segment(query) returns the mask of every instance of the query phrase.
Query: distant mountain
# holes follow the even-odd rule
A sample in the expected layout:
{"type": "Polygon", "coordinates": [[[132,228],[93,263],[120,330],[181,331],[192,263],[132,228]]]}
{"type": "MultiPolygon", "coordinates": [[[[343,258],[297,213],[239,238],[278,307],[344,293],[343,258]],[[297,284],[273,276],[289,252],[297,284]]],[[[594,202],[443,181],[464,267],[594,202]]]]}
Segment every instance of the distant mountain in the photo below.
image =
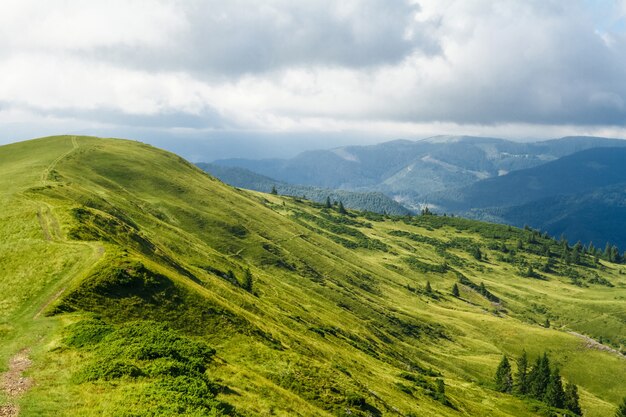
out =
{"type": "Polygon", "coordinates": [[[592,137],[570,137],[534,143],[519,143],[501,139],[464,136],[438,136],[418,141],[399,140],[370,146],[352,146],[326,150],[308,151],[290,159],[267,159],[263,160],[233,159],[214,161],[216,165],[243,168],[287,183],[311,185],[328,188],[364,191],[378,191],[413,205],[423,202],[425,197],[433,193],[471,184],[483,179],[501,176],[513,171],[534,167],[579,151],[592,148],[626,146],[626,141],[592,137]]]}
{"type": "Polygon", "coordinates": [[[626,220],[626,192],[626,148],[595,148],[576,153],[534,168],[517,171],[501,177],[486,179],[455,191],[431,196],[431,201],[442,211],[454,212],[471,217],[520,225],[527,224],[557,235],[564,233],[571,239],[604,244],[608,241],[618,244],[621,248],[626,248],[626,220]]]}
{"type": "Polygon", "coordinates": [[[576,153],[548,163],[533,168],[516,171],[504,176],[482,180],[466,187],[460,188],[453,193],[447,192],[443,198],[433,195],[433,201],[447,209],[451,209],[456,211],[477,208],[495,207],[520,205],[531,201],[553,196],[580,193],[590,191],[602,187],[626,182],[626,148],[595,148],[576,153]]]}
{"type": "Polygon", "coordinates": [[[533,201],[522,205],[494,210],[486,210],[482,213],[498,214],[499,218],[511,224],[520,225],[527,224],[548,232],[554,236],[565,235],[572,243],[579,240],[586,244],[592,242],[598,247],[603,248],[606,242],[616,245],[622,250],[626,250],[626,184],[622,183],[618,185],[600,188],[592,191],[570,195],[561,195],[533,201]]]}
{"type": "Polygon", "coordinates": [[[282,195],[301,197],[314,201],[322,203],[329,197],[333,202],[341,202],[348,208],[397,215],[411,214],[413,212],[380,192],[355,192],[343,190],[334,190],[313,186],[288,184],[253,172],[244,168],[222,166],[206,163],[198,163],[197,166],[226,183],[232,186],[269,193],[275,186],[278,193],[282,195]]]}

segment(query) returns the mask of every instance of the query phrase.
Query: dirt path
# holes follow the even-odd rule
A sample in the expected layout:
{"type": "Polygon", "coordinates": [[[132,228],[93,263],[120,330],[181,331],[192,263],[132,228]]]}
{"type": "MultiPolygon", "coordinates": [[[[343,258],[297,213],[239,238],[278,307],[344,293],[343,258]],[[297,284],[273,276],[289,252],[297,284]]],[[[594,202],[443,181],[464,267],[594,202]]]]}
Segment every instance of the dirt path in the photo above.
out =
{"type": "Polygon", "coordinates": [[[625,359],[626,356],[617,350],[601,343],[600,343],[592,338],[579,333],[573,331],[569,331],[569,333],[583,339],[585,343],[585,347],[589,349],[593,349],[610,352],[619,356],[625,359]]]}
{"type": "Polygon", "coordinates": [[[47,181],[50,174],[54,168],[55,168],[56,164],[76,150],[79,147],[76,136],[72,136],[71,140],[72,144],[72,148],[58,157],[47,166],[42,173],[41,178],[42,183],[44,186],[47,185],[47,181]]]}
{"type": "MultiPolygon", "coordinates": [[[[0,387],[11,401],[20,396],[29,389],[33,381],[22,374],[31,366],[32,362],[29,358],[29,349],[23,349],[12,358],[9,363],[9,370],[3,375],[0,387]]],[[[0,407],[0,417],[17,417],[19,414],[19,406],[15,404],[7,404],[0,407]]]]}

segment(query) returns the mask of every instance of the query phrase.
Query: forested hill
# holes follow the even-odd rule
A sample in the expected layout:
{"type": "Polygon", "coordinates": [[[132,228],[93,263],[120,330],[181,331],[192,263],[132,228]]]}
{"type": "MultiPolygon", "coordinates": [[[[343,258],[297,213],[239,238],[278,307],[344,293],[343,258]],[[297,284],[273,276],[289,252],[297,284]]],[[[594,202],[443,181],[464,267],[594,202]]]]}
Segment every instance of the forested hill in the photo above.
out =
{"type": "Polygon", "coordinates": [[[208,163],[196,163],[198,167],[230,185],[241,188],[269,193],[274,190],[281,195],[299,197],[321,203],[325,203],[328,198],[333,204],[341,202],[345,207],[358,210],[369,211],[382,214],[401,215],[412,214],[410,210],[380,192],[359,192],[291,184],[273,179],[253,172],[243,168],[222,166],[208,163]]]}
{"type": "Polygon", "coordinates": [[[7,371],[2,380],[16,383],[0,395],[0,412],[13,416],[372,416],[516,416],[559,415],[612,416],[626,394],[625,324],[626,277],[623,267],[583,248],[535,231],[442,216],[392,216],[346,210],[294,198],[231,188],[177,156],[137,142],[87,137],[60,136],[0,146],[0,366],[7,371]],[[522,353],[526,351],[531,388],[527,395],[508,387],[506,381],[516,381],[522,353]],[[582,411],[565,403],[558,387],[575,386],[582,411]]]}

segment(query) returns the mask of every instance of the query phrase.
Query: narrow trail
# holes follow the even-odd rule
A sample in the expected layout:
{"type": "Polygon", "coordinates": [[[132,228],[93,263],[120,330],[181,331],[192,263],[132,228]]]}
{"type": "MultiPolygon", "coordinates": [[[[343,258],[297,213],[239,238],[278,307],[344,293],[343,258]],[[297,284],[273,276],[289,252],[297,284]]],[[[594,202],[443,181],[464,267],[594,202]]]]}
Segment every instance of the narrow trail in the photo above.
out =
{"type": "Polygon", "coordinates": [[[60,155],[47,166],[42,173],[41,178],[42,183],[45,187],[47,184],[48,178],[50,174],[57,164],[59,162],[63,159],[68,156],[75,151],[79,147],[78,142],[76,136],[72,136],[71,139],[72,144],[72,148],[66,152],[60,155]]]}
{"type": "Polygon", "coordinates": [[[622,358],[626,358],[626,356],[619,351],[609,346],[603,344],[597,341],[592,338],[576,332],[572,331],[568,331],[568,333],[578,337],[583,340],[584,340],[585,344],[585,348],[592,349],[609,352],[614,354],[622,358]]]}
{"type": "Polygon", "coordinates": [[[8,371],[2,375],[2,379],[0,387],[9,399],[10,403],[0,407],[0,417],[17,417],[19,414],[19,406],[12,402],[28,390],[31,386],[33,382],[30,378],[23,376],[24,372],[31,366],[32,362],[28,357],[30,350],[26,348],[17,353],[10,361],[8,371]]]}
{"type": "MultiPolygon", "coordinates": [[[[58,220],[53,211],[53,207],[49,204],[43,201],[38,201],[32,200],[40,206],[37,213],[38,220],[42,229],[43,235],[46,241],[69,243],[64,237],[58,220]]],[[[87,274],[100,260],[105,252],[104,247],[98,243],[84,242],[71,242],[78,245],[89,246],[92,252],[90,258],[85,260],[82,265],[73,275],[76,276],[87,274]]],[[[50,173],[62,159],[66,157],[80,147],[76,136],[72,136],[71,140],[72,144],[72,148],[55,159],[42,173],[42,181],[45,185],[48,177],[50,173]]],[[[36,319],[53,303],[63,294],[67,287],[66,285],[60,289],[46,301],[32,318],[36,319]]]]}
{"type": "MultiPolygon", "coordinates": [[[[37,205],[37,219],[41,227],[44,241],[65,244],[87,246],[91,249],[91,254],[78,265],[70,271],[63,281],[64,285],[45,301],[34,316],[33,320],[38,318],[44,311],[62,295],[72,280],[82,276],[86,276],[89,272],[103,257],[106,249],[101,244],[92,242],[77,242],[67,241],[62,231],[59,221],[54,213],[54,207],[42,200],[25,195],[23,196],[37,205]]],[[[16,400],[21,396],[33,385],[33,379],[24,376],[24,372],[31,366],[32,362],[29,357],[30,347],[26,347],[12,357],[8,365],[8,371],[0,376],[0,392],[4,393],[8,402],[0,406],[0,417],[18,417],[21,412],[16,400]]],[[[74,135],[71,139],[72,148],[55,159],[42,171],[41,181],[44,186],[48,185],[50,175],[57,165],[61,161],[79,148],[78,140],[74,135]]]]}

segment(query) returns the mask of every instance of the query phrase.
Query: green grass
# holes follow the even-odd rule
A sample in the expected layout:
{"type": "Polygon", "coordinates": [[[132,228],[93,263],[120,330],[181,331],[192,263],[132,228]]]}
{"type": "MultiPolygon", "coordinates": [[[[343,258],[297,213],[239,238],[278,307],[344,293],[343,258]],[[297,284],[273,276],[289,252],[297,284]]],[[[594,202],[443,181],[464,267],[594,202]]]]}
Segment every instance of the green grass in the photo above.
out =
{"type": "Polygon", "coordinates": [[[219,182],[177,156],[137,142],[83,137],[52,137],[0,147],[0,272],[0,366],[5,366],[12,355],[26,347],[31,349],[33,388],[18,400],[24,416],[213,415],[220,414],[302,416],[358,415],[509,416],[549,415],[538,403],[495,392],[491,380],[503,353],[515,357],[525,348],[532,359],[547,350],[566,380],[579,384],[585,416],[609,416],[626,393],[626,358],[597,349],[568,330],[585,334],[619,350],[626,346],[626,279],[621,266],[603,262],[597,266],[586,255],[580,265],[565,265],[560,259],[560,244],[527,230],[439,216],[393,217],[354,212],[347,216],[300,199],[237,190],[219,182]],[[547,249],[555,259],[552,269],[534,278],[521,276],[530,264],[539,272],[547,249]],[[252,289],[241,288],[247,269],[253,275],[252,289]],[[494,297],[490,300],[476,290],[481,282],[494,297]],[[445,382],[445,398],[435,391],[439,378],[445,382]],[[460,299],[450,296],[453,283],[459,283],[460,299]],[[157,352],[148,357],[139,355],[136,346],[157,352]],[[612,288],[592,280],[596,274],[612,284],[612,288]],[[576,286],[571,281],[572,270],[580,277],[576,286]],[[548,329],[541,327],[547,317],[553,325],[548,329]],[[435,293],[423,291],[428,280],[435,293]],[[154,348],[155,340],[170,341],[154,348]],[[475,259],[478,246],[483,259],[475,259]]]}

